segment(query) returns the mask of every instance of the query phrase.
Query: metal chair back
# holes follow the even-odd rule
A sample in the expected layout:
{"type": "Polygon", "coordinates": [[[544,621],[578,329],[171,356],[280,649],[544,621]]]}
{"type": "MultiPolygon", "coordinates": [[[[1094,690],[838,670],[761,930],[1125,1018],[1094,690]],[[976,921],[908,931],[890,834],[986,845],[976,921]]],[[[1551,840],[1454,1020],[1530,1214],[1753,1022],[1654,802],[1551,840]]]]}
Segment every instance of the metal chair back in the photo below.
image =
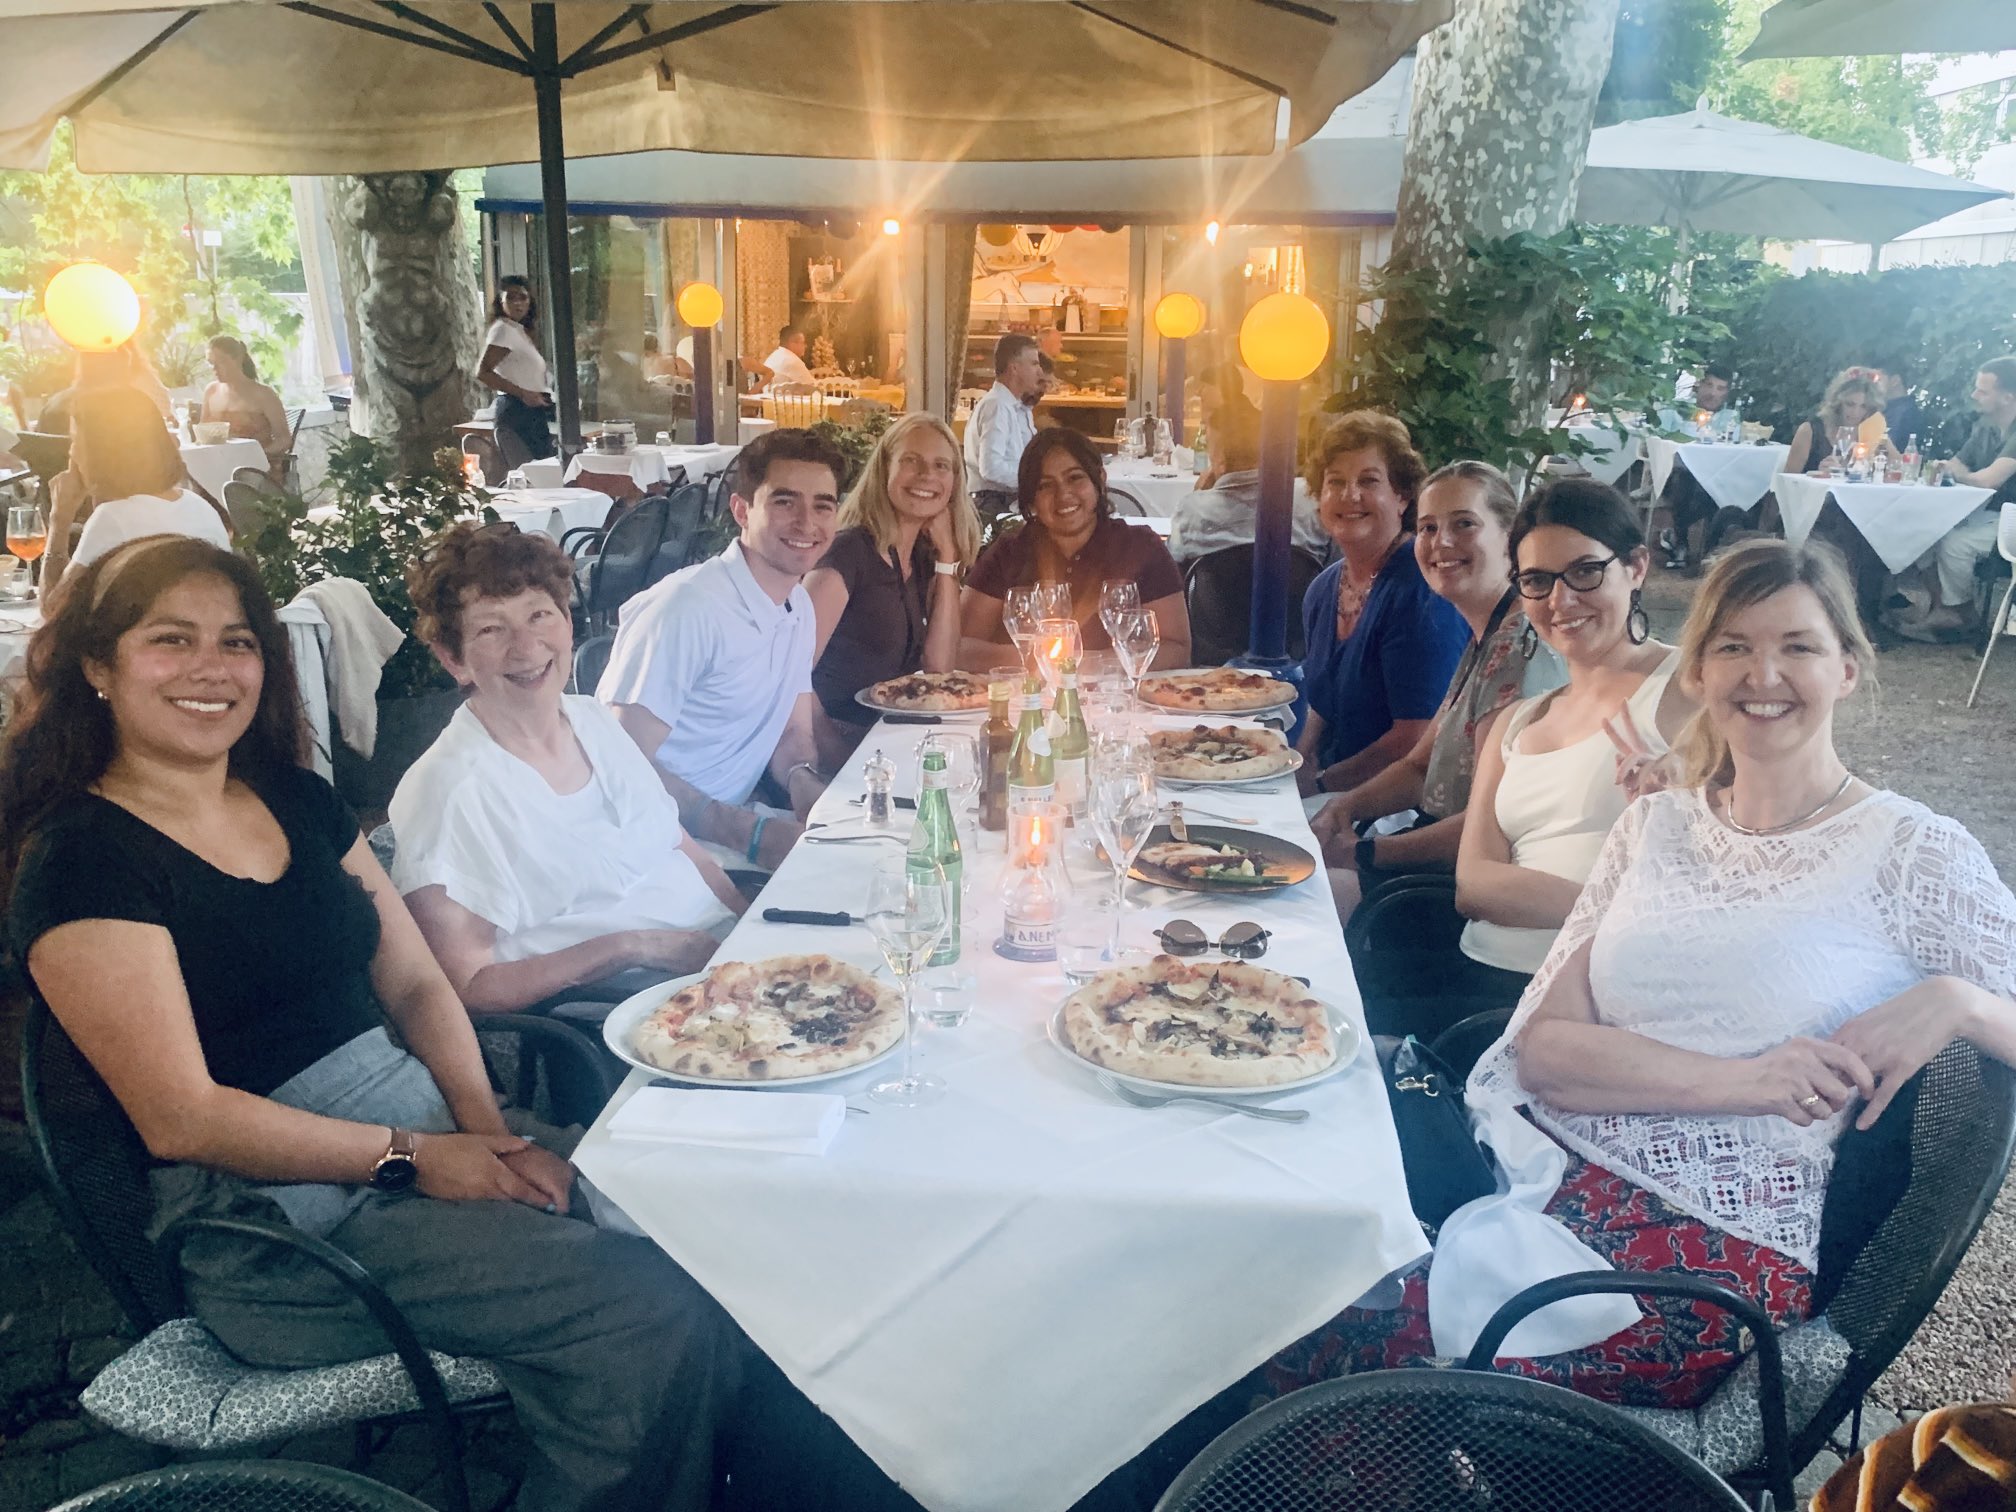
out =
{"type": "Polygon", "coordinates": [[[614,640],[613,634],[599,634],[584,639],[575,646],[573,662],[573,691],[579,695],[592,697],[607,666],[614,640]]]}
{"type": "Polygon", "coordinates": [[[666,526],[654,561],[647,575],[646,587],[688,565],[694,541],[707,515],[710,501],[710,486],[704,482],[681,483],[666,497],[666,526]]]}
{"type": "MultiPolygon", "coordinates": [[[[1185,568],[1185,595],[1191,623],[1193,661],[1200,666],[1222,664],[1247,651],[1251,624],[1253,545],[1229,547],[1195,559],[1185,568]]],[[[1301,608],[1309,587],[1322,570],[1322,565],[1307,553],[1291,547],[1290,561],[1287,638],[1289,657],[1299,660],[1305,653],[1306,643],[1301,608]]]]}
{"type": "Polygon", "coordinates": [[[36,993],[31,995],[22,1038],[21,1079],[24,1116],[42,1175],[64,1227],[141,1334],[184,1312],[178,1280],[165,1269],[146,1230],[154,1208],[148,1173],[154,1162],[124,1111],[36,993]]]}
{"type": "Polygon", "coordinates": [[[260,489],[234,477],[223,486],[223,502],[234,538],[242,542],[248,540],[263,526],[268,512],[279,496],[275,491],[260,489]]]}
{"type": "Polygon", "coordinates": [[[669,499],[665,496],[647,496],[619,517],[604,533],[600,550],[590,566],[584,610],[592,626],[610,623],[623,604],[648,585],[669,520],[669,499]]]}
{"type": "Polygon", "coordinates": [[[780,428],[806,428],[823,418],[825,406],[823,397],[815,384],[774,384],[761,406],[765,417],[773,419],[780,428]]]}
{"type": "Polygon", "coordinates": [[[299,1461],[220,1461],[180,1465],[125,1478],[84,1493],[53,1508],[50,1512],[428,1512],[426,1505],[403,1492],[349,1471],[299,1461]]]}
{"type": "Polygon", "coordinates": [[[1296,1391],[1249,1416],[1205,1448],[1157,1503],[1156,1512],[1511,1512],[1735,1512],[1746,1505],[1729,1487],[1675,1445],[1604,1404],[1528,1378],[1452,1370],[1404,1369],[1358,1375],[1296,1391]]]}

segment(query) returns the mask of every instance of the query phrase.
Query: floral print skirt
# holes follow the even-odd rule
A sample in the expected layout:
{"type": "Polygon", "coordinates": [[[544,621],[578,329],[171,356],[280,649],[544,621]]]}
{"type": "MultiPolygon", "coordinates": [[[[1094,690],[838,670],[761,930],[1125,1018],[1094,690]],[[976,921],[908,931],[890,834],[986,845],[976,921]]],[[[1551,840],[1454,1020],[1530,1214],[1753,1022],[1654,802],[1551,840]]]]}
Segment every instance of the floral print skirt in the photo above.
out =
{"type": "MultiPolygon", "coordinates": [[[[1812,1276],[1805,1266],[1776,1251],[1732,1236],[1680,1211],[1654,1194],[1571,1153],[1565,1179],[1546,1210],[1618,1271],[1677,1272],[1712,1280],[1755,1299],[1780,1328],[1802,1320],[1809,1314],[1812,1276]]],[[[1535,1359],[1503,1359],[1498,1366],[1620,1405],[1678,1408],[1697,1406],[1740,1361],[1748,1345],[1742,1325],[1720,1309],[1688,1298],[1637,1298],[1643,1315],[1635,1325],[1597,1344],[1574,1352],[1535,1359]]],[[[1426,1363],[1434,1354],[1428,1318],[1426,1269],[1408,1275],[1399,1307],[1375,1311],[1352,1308],[1274,1356],[1261,1373],[1274,1396],[1354,1372],[1426,1363]]]]}

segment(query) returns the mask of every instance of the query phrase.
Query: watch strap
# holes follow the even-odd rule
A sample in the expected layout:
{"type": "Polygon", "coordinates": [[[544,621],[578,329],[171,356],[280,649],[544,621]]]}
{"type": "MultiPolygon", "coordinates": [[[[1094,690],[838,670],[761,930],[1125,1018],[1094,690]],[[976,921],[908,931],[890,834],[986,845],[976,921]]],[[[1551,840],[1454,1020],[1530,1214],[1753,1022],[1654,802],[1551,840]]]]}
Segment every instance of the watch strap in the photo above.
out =
{"type": "Polygon", "coordinates": [[[1371,835],[1365,835],[1358,840],[1354,849],[1354,860],[1357,871],[1364,872],[1376,870],[1376,838],[1371,835]]]}

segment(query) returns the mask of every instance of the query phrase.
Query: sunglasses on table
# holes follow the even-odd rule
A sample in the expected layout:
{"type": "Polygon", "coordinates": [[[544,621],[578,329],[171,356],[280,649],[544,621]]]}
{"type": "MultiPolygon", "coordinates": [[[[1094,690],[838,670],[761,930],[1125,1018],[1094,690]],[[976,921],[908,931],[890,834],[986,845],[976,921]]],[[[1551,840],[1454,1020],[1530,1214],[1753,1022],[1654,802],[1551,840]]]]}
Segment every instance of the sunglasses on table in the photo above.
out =
{"type": "Polygon", "coordinates": [[[1544,600],[1551,595],[1557,582],[1564,581],[1575,592],[1591,592],[1603,582],[1608,566],[1618,561],[1618,555],[1614,554],[1604,559],[1579,561],[1559,572],[1535,569],[1514,573],[1513,580],[1521,597],[1534,600],[1544,600]]]}
{"type": "Polygon", "coordinates": [[[1256,923],[1244,921],[1230,925],[1216,942],[1212,941],[1201,927],[1189,920],[1175,919],[1153,931],[1165,950],[1171,956],[1186,957],[1202,955],[1214,949],[1232,958],[1246,960],[1256,959],[1265,954],[1272,933],[1256,923]]]}

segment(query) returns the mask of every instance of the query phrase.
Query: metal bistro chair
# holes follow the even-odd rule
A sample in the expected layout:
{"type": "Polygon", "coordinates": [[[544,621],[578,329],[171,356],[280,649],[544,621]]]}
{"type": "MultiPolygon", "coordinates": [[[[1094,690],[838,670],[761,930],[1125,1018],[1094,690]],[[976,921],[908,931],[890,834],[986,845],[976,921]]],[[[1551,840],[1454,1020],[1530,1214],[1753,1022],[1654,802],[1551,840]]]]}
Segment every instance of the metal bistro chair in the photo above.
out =
{"type": "Polygon", "coordinates": [[[600,531],[568,531],[562,541],[563,549],[585,539],[599,543],[599,550],[577,570],[582,618],[590,634],[608,629],[625,602],[650,584],[670,519],[670,497],[663,495],[646,496],[600,531]]]}
{"type": "MultiPolygon", "coordinates": [[[[1193,662],[1200,667],[1224,663],[1246,652],[1251,624],[1253,545],[1243,544],[1212,552],[1192,560],[1184,570],[1186,604],[1191,622],[1193,662]]],[[[1306,649],[1301,607],[1311,584],[1322,570],[1322,564],[1305,551],[1291,547],[1288,592],[1288,654],[1299,661],[1306,649]]]]}
{"type": "Polygon", "coordinates": [[[1107,495],[1113,513],[1116,517],[1129,518],[1146,518],[1147,510],[1140,497],[1122,485],[1108,485],[1107,495]]]}
{"type": "Polygon", "coordinates": [[[1155,1512],[1491,1512],[1739,1512],[1746,1505],[1733,1491],[1681,1450],[1611,1407],[1555,1386],[1522,1377],[1447,1370],[1411,1369],[1372,1372],[1308,1387],[1269,1404],[1226,1431],[1197,1456],[1159,1500],[1155,1512]]]}
{"type": "Polygon", "coordinates": [[[593,696],[608,662],[614,640],[613,634],[604,633],[581,640],[574,648],[572,686],[571,691],[582,696],[593,696]]]}
{"type": "MultiPolygon", "coordinates": [[[[172,1225],[156,1245],[145,1235],[153,1204],[148,1178],[152,1158],[123,1111],[40,999],[31,997],[22,1039],[21,1076],[24,1115],[44,1181],[66,1230],[127,1316],[141,1340],[104,1368],[80,1398],[92,1415],[123,1434],[172,1451],[207,1452],[245,1448],[347,1423],[354,1426],[360,1459],[376,1434],[408,1422],[424,1423],[441,1470],[449,1512],[470,1512],[456,1419],[509,1408],[502,1381],[492,1363],[425,1350],[405,1317],[364,1268],[334,1246],[283,1223],[231,1217],[189,1218],[172,1225]],[[369,1359],[301,1370],[265,1369],[240,1362],[186,1309],[177,1257],[187,1240],[209,1231],[291,1249],[329,1273],[371,1316],[386,1336],[389,1352],[369,1359]]],[[[557,1122],[591,1121],[608,1086],[594,1047],[566,1025],[514,1015],[492,1015],[474,1025],[490,1053],[509,1046],[522,1063],[536,1058],[555,1094],[557,1122]],[[583,1090],[575,1106],[559,1108],[560,1089],[583,1090]]]]}
{"type": "MultiPolygon", "coordinates": [[[[1966,702],[1968,709],[1975,706],[1990,659],[2001,638],[2006,634],[2016,634],[2011,622],[2012,599],[2016,599],[2016,575],[2012,575],[2001,597],[1999,606],[1988,621],[1985,644],[1980,663],[1966,702]]],[[[1996,545],[1998,555],[2016,574],[2016,502],[2004,502],[1999,512],[1996,545]]]]}
{"type": "Polygon", "coordinates": [[[178,1466],[125,1478],[84,1493],[55,1507],[50,1512],[429,1512],[425,1504],[403,1492],[351,1472],[299,1461],[218,1461],[178,1466]]]}

